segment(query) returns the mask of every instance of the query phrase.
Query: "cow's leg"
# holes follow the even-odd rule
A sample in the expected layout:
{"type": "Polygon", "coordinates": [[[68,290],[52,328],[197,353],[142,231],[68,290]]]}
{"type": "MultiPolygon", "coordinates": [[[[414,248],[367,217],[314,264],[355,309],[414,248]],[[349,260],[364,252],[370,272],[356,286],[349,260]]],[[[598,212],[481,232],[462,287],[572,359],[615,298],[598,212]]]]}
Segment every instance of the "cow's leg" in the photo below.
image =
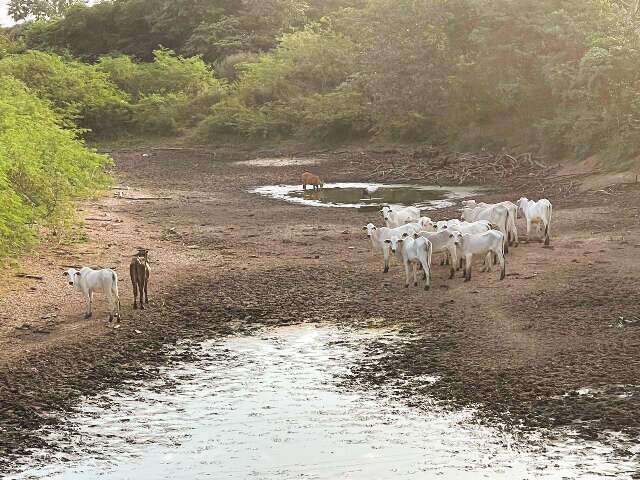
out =
{"type": "Polygon", "coordinates": [[[458,262],[456,256],[455,251],[448,252],[448,253],[451,257],[451,261],[449,266],[450,268],[450,272],[449,279],[453,279],[455,274],[455,270],[458,262]]]}
{"type": "Polygon", "coordinates": [[[86,294],[85,295],[85,318],[90,318],[91,316],[91,294],[90,292],[86,294]]]}
{"type": "Polygon", "coordinates": [[[545,223],[544,226],[544,235],[545,239],[544,240],[544,244],[545,246],[549,246],[550,242],[550,234],[549,229],[550,231],[550,227],[549,223],[545,223]]]}
{"type": "Polygon", "coordinates": [[[421,260],[422,266],[424,270],[425,274],[425,284],[424,288],[425,290],[429,290],[430,289],[431,279],[431,273],[428,266],[428,262],[425,260],[421,260]]]}
{"type": "Polygon", "coordinates": [[[414,279],[414,286],[418,287],[418,263],[412,262],[412,266],[414,279]]]}
{"type": "Polygon", "coordinates": [[[148,276],[144,281],[144,290],[145,302],[143,303],[147,304],[149,303],[148,296],[148,290],[147,292],[148,286],[148,276]]]}
{"type": "Polygon", "coordinates": [[[410,275],[409,266],[409,262],[405,260],[404,262],[406,278],[405,279],[405,288],[408,288],[409,286],[410,275]]]}
{"type": "Polygon", "coordinates": [[[388,247],[384,246],[383,245],[384,264],[384,268],[383,273],[387,273],[389,270],[389,251],[388,247]]]}
{"type": "Polygon", "coordinates": [[[528,244],[531,240],[531,222],[529,218],[527,216],[526,220],[527,238],[527,242],[528,244]]]}
{"type": "Polygon", "coordinates": [[[506,259],[504,255],[500,251],[496,252],[496,257],[497,255],[500,264],[501,270],[500,280],[504,280],[506,276],[506,259]]]}
{"type": "Polygon", "coordinates": [[[137,277],[133,277],[132,279],[133,295],[134,301],[133,308],[136,309],[138,308],[137,302],[138,296],[138,284],[137,277]]]}
{"type": "Polygon", "coordinates": [[[114,301],[112,291],[110,287],[109,289],[105,289],[105,294],[109,308],[109,322],[113,321],[115,308],[114,307],[114,301]]]}
{"type": "Polygon", "coordinates": [[[470,255],[466,255],[465,258],[465,282],[467,282],[471,280],[472,272],[472,259],[470,255]]]}

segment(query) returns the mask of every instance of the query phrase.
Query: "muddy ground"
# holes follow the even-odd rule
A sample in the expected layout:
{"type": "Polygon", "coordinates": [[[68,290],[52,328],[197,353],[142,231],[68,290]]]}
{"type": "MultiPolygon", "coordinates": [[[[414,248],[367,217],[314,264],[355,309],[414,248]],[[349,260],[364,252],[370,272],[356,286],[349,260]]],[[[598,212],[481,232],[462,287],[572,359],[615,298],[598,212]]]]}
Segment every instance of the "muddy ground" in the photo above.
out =
{"type": "MultiPolygon", "coordinates": [[[[123,193],[82,205],[81,216],[86,219],[88,242],[68,245],[46,244],[35,254],[23,259],[19,271],[44,278],[15,277],[15,271],[4,272],[0,288],[0,469],[10,469],[33,447],[42,445],[40,429],[55,429],[60,414],[73,406],[80,397],[137,376],[154,375],[154,367],[188,359],[190,353],[168,354],[165,346],[186,338],[195,340],[247,331],[263,326],[312,321],[329,321],[356,326],[391,326],[409,335],[400,348],[370,347],[371,361],[363,361],[345,381],[355,388],[374,388],[382,383],[393,385],[398,395],[418,406],[428,395],[455,405],[479,405],[484,421],[506,420],[525,428],[568,426],[593,439],[610,430],[637,437],[640,432],[640,345],[638,212],[640,185],[632,184],[579,192],[582,177],[564,177],[556,170],[518,170],[492,178],[465,178],[467,184],[480,183],[487,189],[479,198],[489,200],[539,196],[540,184],[554,205],[551,248],[533,242],[513,249],[508,257],[506,281],[498,282],[498,273],[476,273],[473,282],[447,281],[447,270],[436,266],[432,291],[404,287],[399,264],[383,275],[381,258],[372,256],[360,226],[379,219],[373,212],[300,206],[247,193],[250,187],[274,183],[296,183],[303,169],[311,169],[329,181],[402,180],[402,166],[417,162],[415,156],[401,152],[322,152],[310,157],[319,159],[316,165],[259,166],[234,162],[257,157],[250,151],[187,151],[165,150],[115,152],[117,182],[123,193]],[[102,311],[84,321],[82,298],[66,286],[61,274],[66,265],[112,266],[119,274],[123,316],[119,329],[108,323],[102,311]],[[138,245],[149,248],[153,269],[148,310],[133,310],[127,262],[138,245]],[[439,374],[443,379],[414,392],[403,389],[403,378],[439,374]],[[367,157],[376,160],[376,172],[367,167],[367,157]],[[166,199],[138,200],[142,197],[171,197],[166,199]]],[[[435,211],[431,216],[438,219],[458,216],[454,209],[435,211]]]]}

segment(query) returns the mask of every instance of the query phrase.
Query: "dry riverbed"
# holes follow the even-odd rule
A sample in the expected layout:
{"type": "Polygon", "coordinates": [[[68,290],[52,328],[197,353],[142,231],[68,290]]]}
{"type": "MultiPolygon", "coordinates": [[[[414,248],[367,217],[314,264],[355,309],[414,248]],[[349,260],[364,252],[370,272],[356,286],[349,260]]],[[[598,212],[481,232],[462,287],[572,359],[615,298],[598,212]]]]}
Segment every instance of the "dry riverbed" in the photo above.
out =
{"type": "MultiPolygon", "coordinates": [[[[355,329],[390,328],[406,341],[393,343],[371,341],[341,381],[345,388],[373,392],[383,387],[408,406],[422,406],[435,399],[450,407],[478,406],[481,422],[512,424],[514,429],[571,428],[585,438],[608,440],[611,432],[620,432],[633,440],[640,433],[640,313],[637,308],[640,186],[632,184],[576,193],[582,178],[553,177],[544,193],[555,204],[551,249],[532,242],[513,249],[507,260],[507,280],[499,282],[496,275],[477,272],[473,282],[448,281],[446,269],[435,266],[433,290],[403,289],[399,265],[383,275],[381,259],[371,255],[360,226],[379,219],[374,212],[296,205],[247,192],[261,185],[298,183],[302,170],[308,168],[331,182],[398,181],[397,172],[417,158],[397,152],[324,152],[295,161],[236,163],[257,158],[253,153],[155,150],[147,157],[136,151],[114,152],[122,194],[83,205],[89,239],[86,243],[64,246],[47,245],[21,263],[20,271],[43,278],[14,277],[14,272],[5,272],[0,289],[0,466],[7,470],[25,459],[33,447],[48,447],[46,432],[56,431],[60,416],[82,398],[134,379],[154,378],[159,368],[194,359],[189,349],[173,350],[170,346],[185,340],[199,341],[253,332],[264,327],[323,322],[355,329]],[[123,320],[118,329],[97,314],[89,321],[82,319],[82,299],[65,285],[61,273],[65,265],[108,265],[120,273],[123,320]],[[148,311],[134,311],[127,271],[129,259],[137,246],[149,247],[153,270],[148,311]],[[367,157],[375,159],[376,171],[367,168],[367,157]],[[438,376],[438,381],[419,380],[438,376]]],[[[489,178],[465,178],[466,184],[484,187],[483,199],[515,199],[522,194],[536,197],[542,173],[528,167],[523,172],[489,178]]],[[[438,219],[458,215],[453,206],[430,215],[438,219]]],[[[443,167],[439,161],[424,158],[423,172],[443,167]]],[[[434,180],[428,173],[410,183],[430,184],[434,180]]],[[[629,459],[633,452],[620,448],[619,455],[629,459]]],[[[446,185],[446,177],[436,175],[438,182],[446,185]]]]}

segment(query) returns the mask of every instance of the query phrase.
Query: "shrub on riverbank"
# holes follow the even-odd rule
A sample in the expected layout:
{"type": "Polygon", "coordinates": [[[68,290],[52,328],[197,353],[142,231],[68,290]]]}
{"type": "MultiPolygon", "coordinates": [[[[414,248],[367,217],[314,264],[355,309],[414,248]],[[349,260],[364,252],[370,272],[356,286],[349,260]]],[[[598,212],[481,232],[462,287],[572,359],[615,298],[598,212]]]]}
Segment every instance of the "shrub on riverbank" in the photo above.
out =
{"type": "Polygon", "coordinates": [[[109,175],[104,171],[109,162],[107,157],[91,151],[80,141],[73,130],[62,128],[60,116],[53,111],[46,102],[37,98],[21,81],[4,74],[0,79],[0,259],[23,252],[25,248],[37,240],[43,228],[63,226],[73,217],[73,201],[95,194],[109,184],[109,175]]]}

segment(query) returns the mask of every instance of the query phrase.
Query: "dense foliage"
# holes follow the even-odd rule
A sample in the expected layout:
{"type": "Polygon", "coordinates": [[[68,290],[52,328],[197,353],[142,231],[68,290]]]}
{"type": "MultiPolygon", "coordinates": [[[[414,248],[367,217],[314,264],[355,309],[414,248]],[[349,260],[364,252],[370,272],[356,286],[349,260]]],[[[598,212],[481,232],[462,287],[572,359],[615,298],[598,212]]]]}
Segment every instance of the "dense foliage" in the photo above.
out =
{"type": "Polygon", "coordinates": [[[104,168],[108,159],[89,150],[77,140],[73,131],[61,127],[58,115],[51,110],[46,102],[37,98],[20,81],[7,75],[0,75],[0,260],[7,255],[17,253],[36,239],[42,228],[63,224],[70,216],[71,201],[94,193],[109,183],[104,168]]]}
{"type": "MultiPolygon", "coordinates": [[[[113,0],[86,7],[82,2],[15,0],[12,4],[24,6],[50,4],[58,9],[11,32],[29,51],[0,60],[0,70],[20,78],[69,120],[101,137],[122,133],[177,135],[192,131],[205,140],[231,135],[260,139],[296,138],[333,141],[375,136],[396,140],[444,143],[457,148],[528,148],[551,155],[582,157],[602,152],[611,157],[628,158],[640,153],[640,72],[637,68],[640,32],[636,2],[603,0],[315,0],[113,0]],[[57,93],[69,82],[64,95],[57,93]]],[[[0,37],[0,58],[7,48],[0,37]]]]}

